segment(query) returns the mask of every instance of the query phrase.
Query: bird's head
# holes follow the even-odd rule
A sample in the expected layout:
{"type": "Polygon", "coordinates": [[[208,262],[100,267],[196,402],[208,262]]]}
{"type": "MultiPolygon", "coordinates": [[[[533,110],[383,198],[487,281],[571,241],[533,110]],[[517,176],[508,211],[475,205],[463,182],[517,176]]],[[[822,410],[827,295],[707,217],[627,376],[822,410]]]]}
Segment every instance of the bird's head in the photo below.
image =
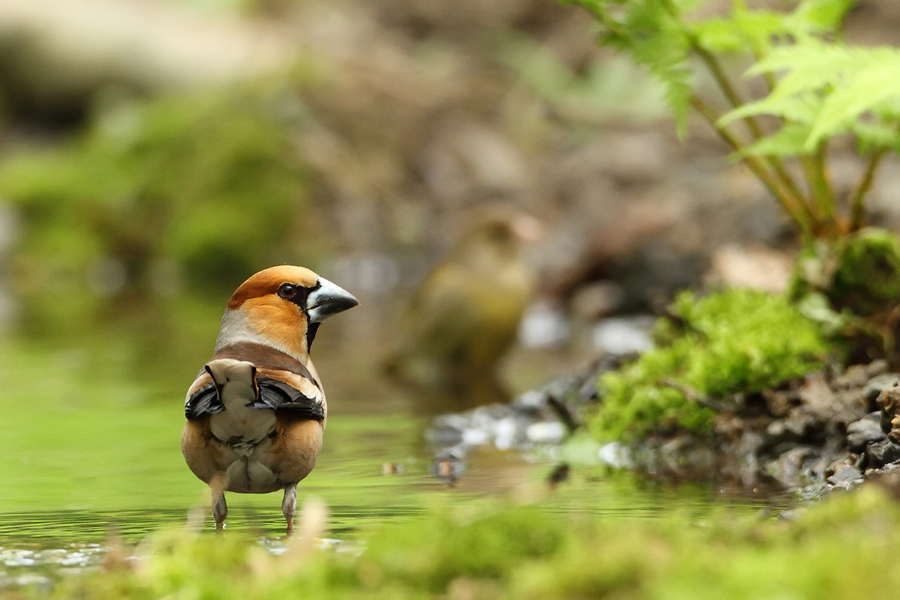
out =
{"type": "Polygon", "coordinates": [[[358,305],[358,300],[350,293],[308,269],[296,266],[276,266],[257,272],[238,287],[227,304],[216,346],[216,351],[239,342],[248,342],[264,344],[287,353],[304,362],[308,359],[308,352],[320,323],[328,317],[358,305]]]}
{"type": "Polygon", "coordinates": [[[459,241],[454,251],[458,260],[473,263],[487,256],[500,261],[515,261],[519,259],[520,252],[525,244],[533,243],[541,239],[543,227],[537,219],[526,214],[499,209],[480,214],[470,226],[459,241]]]}

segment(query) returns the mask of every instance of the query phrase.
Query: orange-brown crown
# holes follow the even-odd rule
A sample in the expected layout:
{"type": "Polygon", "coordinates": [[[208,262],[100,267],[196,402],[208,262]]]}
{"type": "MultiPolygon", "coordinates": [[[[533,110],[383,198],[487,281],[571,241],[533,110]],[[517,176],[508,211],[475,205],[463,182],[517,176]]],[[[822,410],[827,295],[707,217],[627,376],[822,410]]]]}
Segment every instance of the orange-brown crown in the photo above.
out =
{"type": "Polygon", "coordinates": [[[318,280],[318,275],[305,267],[286,265],[267,268],[254,274],[239,286],[228,302],[227,308],[232,309],[240,308],[246,301],[256,298],[261,298],[271,294],[276,294],[280,285],[290,283],[310,288],[314,287],[318,280]]]}

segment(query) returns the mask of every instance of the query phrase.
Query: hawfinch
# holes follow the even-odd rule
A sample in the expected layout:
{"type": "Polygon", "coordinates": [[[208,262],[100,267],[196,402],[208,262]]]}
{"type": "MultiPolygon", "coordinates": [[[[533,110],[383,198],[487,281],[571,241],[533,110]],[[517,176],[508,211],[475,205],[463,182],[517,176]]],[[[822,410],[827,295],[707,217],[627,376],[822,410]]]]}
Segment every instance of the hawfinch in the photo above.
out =
{"type": "Polygon", "coordinates": [[[190,470],[210,487],[216,529],[222,528],[227,512],[224,492],[266,493],[284,488],[282,507],[288,533],[292,532],[298,482],[311,473],[320,452],[327,415],[327,404],[319,377],[308,354],[320,323],[327,317],[358,305],[356,297],[304,267],[280,266],[259,271],[240,285],[227,304],[213,354],[187,392],[184,411],[187,419],[182,436],[182,451],[190,470]]]}
{"type": "Polygon", "coordinates": [[[535,276],[522,257],[525,242],[538,240],[542,227],[535,218],[519,213],[493,212],[483,216],[470,227],[453,247],[448,257],[434,268],[416,291],[399,327],[399,346],[386,365],[389,373],[411,383],[432,386],[493,375],[497,363],[516,338],[519,323],[534,294],[536,283],[535,276]]]}

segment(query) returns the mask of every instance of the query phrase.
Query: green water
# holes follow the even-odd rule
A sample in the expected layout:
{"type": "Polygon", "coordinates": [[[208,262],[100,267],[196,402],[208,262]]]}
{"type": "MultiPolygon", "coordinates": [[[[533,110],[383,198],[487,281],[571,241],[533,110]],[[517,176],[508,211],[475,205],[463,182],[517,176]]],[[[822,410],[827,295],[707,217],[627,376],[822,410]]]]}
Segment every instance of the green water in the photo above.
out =
{"type": "MultiPolygon", "coordinates": [[[[220,315],[218,307],[181,302],[150,309],[105,312],[58,327],[68,316],[36,322],[0,340],[0,570],[18,576],[98,563],[110,534],[133,544],[158,528],[184,525],[192,508],[206,509],[205,530],[212,531],[206,487],[187,470],[180,452],[184,392],[211,351],[220,315]]],[[[466,472],[454,487],[447,487],[430,474],[433,451],[425,446],[423,432],[431,418],[421,399],[390,384],[377,373],[383,318],[361,311],[325,325],[312,352],[329,398],[329,416],[324,447],[316,469],[300,486],[300,499],[316,495],[329,507],[328,537],[351,541],[360,531],[395,519],[412,519],[434,503],[470,501],[528,502],[552,496],[552,506],[562,516],[585,510],[613,519],[650,518],[669,506],[687,507],[699,516],[722,497],[712,488],[648,487],[629,477],[613,477],[599,470],[577,469],[571,481],[552,493],[543,481],[555,464],[547,448],[525,454],[484,449],[469,454],[466,472]],[[400,466],[399,473],[385,476],[382,468],[388,463],[400,466]]],[[[275,544],[284,535],[279,493],[262,495],[229,494],[228,529],[255,533],[275,544]]],[[[556,367],[550,359],[521,359],[520,371],[537,380],[549,376],[556,367]]],[[[753,511],[761,503],[742,500],[738,504],[753,511]]]]}
{"type": "MultiPolygon", "coordinates": [[[[97,331],[84,330],[78,335],[9,336],[0,341],[0,398],[3,452],[0,456],[0,547],[5,539],[91,542],[104,539],[110,524],[134,538],[162,523],[182,522],[190,507],[207,505],[207,487],[189,472],[182,458],[179,445],[185,390],[209,354],[219,319],[213,311],[199,311],[197,330],[207,329],[206,338],[198,341],[191,330],[183,340],[169,323],[149,332],[142,319],[117,321],[97,331]]],[[[385,391],[372,385],[363,397],[352,391],[358,375],[331,375],[335,385],[327,386],[331,410],[322,457],[316,469],[303,483],[303,493],[321,496],[332,508],[335,530],[350,528],[359,515],[388,516],[409,514],[415,504],[412,499],[418,490],[439,484],[428,480],[428,461],[419,441],[425,420],[412,418],[397,405],[394,393],[386,402],[375,402],[385,391]],[[403,466],[403,474],[384,477],[381,466],[387,461],[403,466]]],[[[281,530],[279,495],[229,495],[229,526],[281,530]]],[[[346,371],[347,366],[328,360],[327,349],[339,349],[335,344],[326,347],[322,370],[346,371]]],[[[366,361],[352,361],[364,370],[366,361]]]]}

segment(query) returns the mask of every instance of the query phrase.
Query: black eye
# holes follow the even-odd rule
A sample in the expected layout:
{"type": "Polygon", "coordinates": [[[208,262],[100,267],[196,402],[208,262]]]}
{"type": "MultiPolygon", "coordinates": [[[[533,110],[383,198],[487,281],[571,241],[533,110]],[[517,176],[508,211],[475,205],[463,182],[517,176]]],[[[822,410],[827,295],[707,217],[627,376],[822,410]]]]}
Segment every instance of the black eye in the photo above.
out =
{"type": "Polygon", "coordinates": [[[295,296],[297,292],[297,286],[289,283],[284,283],[279,287],[278,292],[279,296],[285,299],[289,299],[295,296]]]}

